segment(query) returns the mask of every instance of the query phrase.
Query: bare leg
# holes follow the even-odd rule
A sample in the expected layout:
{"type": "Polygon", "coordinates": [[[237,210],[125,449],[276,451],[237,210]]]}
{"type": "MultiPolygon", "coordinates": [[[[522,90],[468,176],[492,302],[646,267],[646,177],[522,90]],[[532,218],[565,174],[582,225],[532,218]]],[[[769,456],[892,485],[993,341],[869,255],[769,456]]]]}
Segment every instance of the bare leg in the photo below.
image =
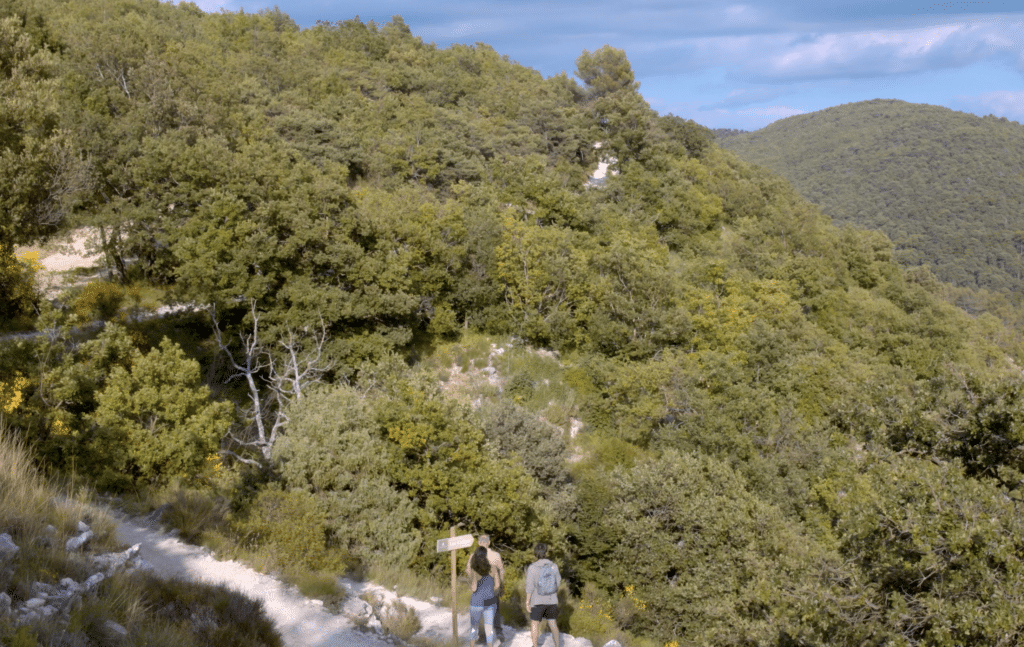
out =
{"type": "Polygon", "coordinates": [[[531,633],[532,645],[534,647],[538,647],[538,642],[540,626],[540,621],[531,620],[531,624],[530,629],[531,633]]]}
{"type": "Polygon", "coordinates": [[[495,614],[494,625],[496,640],[504,641],[504,630],[503,621],[501,613],[501,606],[500,599],[495,614]]]}
{"type": "Polygon", "coordinates": [[[548,622],[553,638],[554,647],[559,647],[561,644],[559,630],[556,620],[550,619],[548,622]]]}

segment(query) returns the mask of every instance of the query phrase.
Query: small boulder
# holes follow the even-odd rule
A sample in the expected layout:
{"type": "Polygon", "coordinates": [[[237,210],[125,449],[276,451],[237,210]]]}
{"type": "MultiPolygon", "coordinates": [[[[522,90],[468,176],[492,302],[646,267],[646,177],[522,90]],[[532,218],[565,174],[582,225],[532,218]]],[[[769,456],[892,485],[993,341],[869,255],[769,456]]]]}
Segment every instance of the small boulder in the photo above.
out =
{"type": "Polygon", "coordinates": [[[119,642],[127,638],[129,633],[127,629],[121,625],[111,620],[107,620],[102,624],[103,632],[108,641],[113,642],[119,642]]]}
{"type": "Polygon", "coordinates": [[[144,517],[142,520],[148,527],[157,527],[161,523],[164,513],[172,508],[171,504],[167,503],[160,506],[144,517]]]}
{"type": "Polygon", "coordinates": [[[2,533],[0,536],[0,557],[6,558],[15,556],[20,551],[20,547],[17,546],[10,535],[6,533],[2,533]]]}
{"type": "Polygon", "coordinates": [[[130,561],[138,556],[141,544],[136,544],[125,551],[121,553],[109,553],[93,557],[93,564],[98,568],[104,569],[107,576],[111,576],[119,570],[125,567],[130,561]]]}
{"type": "Polygon", "coordinates": [[[79,521],[77,526],[77,530],[79,534],[85,533],[91,530],[90,526],[83,521],[79,521]]]}
{"type": "Polygon", "coordinates": [[[372,614],[372,609],[368,603],[358,598],[350,598],[345,601],[342,609],[342,613],[350,617],[362,617],[369,618],[372,614]]]}
{"type": "Polygon", "coordinates": [[[78,536],[68,539],[66,543],[66,552],[73,552],[82,548],[92,538],[93,534],[91,530],[87,530],[78,536]]]}
{"type": "Polygon", "coordinates": [[[84,591],[90,591],[94,589],[105,579],[105,575],[102,573],[96,573],[88,578],[84,583],[84,591]]]}

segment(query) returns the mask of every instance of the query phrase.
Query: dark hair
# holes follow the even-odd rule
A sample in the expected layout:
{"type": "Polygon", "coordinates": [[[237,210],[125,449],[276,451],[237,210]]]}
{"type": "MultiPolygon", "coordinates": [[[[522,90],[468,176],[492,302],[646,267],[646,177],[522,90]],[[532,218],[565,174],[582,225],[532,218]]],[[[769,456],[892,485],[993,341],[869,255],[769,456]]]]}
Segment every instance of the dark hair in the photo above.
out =
{"type": "Polygon", "coordinates": [[[475,572],[481,576],[485,576],[490,574],[490,564],[487,558],[487,550],[483,547],[478,547],[474,552],[471,558],[471,567],[475,572]]]}
{"type": "Polygon", "coordinates": [[[534,554],[537,559],[544,559],[547,554],[548,548],[547,544],[541,542],[535,545],[534,554]]]}

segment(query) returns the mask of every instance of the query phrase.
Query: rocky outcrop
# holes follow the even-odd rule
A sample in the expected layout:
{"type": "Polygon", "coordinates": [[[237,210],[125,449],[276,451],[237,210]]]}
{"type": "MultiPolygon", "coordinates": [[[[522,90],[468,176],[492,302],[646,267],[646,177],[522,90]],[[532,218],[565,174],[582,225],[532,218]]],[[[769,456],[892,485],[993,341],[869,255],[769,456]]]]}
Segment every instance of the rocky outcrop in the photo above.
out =
{"type": "MultiPolygon", "coordinates": [[[[151,568],[139,556],[140,545],[135,545],[120,553],[108,553],[93,556],[91,560],[93,573],[81,583],[67,576],[57,583],[35,582],[31,585],[29,599],[14,602],[6,593],[0,592],[0,619],[9,618],[19,625],[48,619],[66,626],[69,621],[72,610],[81,603],[84,596],[95,594],[98,587],[103,580],[122,570],[128,571],[151,568]]],[[[70,553],[84,550],[93,535],[91,528],[84,522],[79,522],[77,535],[65,542],[65,550],[70,553]]],[[[9,534],[3,533],[0,537],[0,563],[13,563],[18,557],[20,550],[9,534]]],[[[127,634],[127,629],[109,620],[104,626],[104,631],[112,641],[127,634]]]]}

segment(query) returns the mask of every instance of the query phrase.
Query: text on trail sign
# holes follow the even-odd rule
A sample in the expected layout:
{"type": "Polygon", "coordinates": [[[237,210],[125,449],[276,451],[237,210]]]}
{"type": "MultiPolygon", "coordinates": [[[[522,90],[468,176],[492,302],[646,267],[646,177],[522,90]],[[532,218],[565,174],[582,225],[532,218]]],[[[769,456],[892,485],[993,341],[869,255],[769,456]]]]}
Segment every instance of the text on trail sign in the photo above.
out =
{"type": "Polygon", "coordinates": [[[450,538],[438,539],[436,551],[441,552],[451,551],[472,546],[474,542],[474,538],[472,534],[459,536],[450,538]]]}

